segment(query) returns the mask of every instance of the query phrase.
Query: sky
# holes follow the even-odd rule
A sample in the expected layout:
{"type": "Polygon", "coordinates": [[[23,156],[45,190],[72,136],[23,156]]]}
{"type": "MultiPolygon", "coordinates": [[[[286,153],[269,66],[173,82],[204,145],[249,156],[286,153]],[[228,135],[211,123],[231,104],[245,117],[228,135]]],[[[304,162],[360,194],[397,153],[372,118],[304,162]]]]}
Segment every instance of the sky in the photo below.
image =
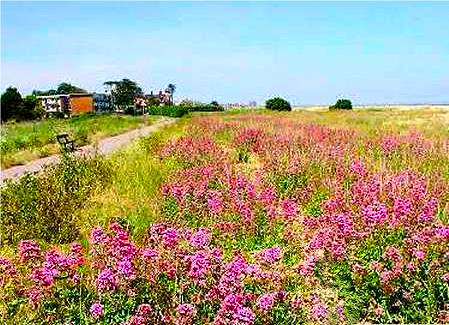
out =
{"type": "Polygon", "coordinates": [[[260,105],[271,96],[282,96],[294,104],[331,104],[338,98],[350,98],[356,104],[409,103],[449,103],[449,2],[167,2],[5,2],[1,1],[1,89],[11,86],[17,87],[22,94],[30,93],[34,89],[53,89],[61,82],[69,82],[91,91],[102,92],[104,81],[128,78],[137,81],[145,91],[164,89],[169,82],[177,85],[175,99],[189,98],[206,102],[216,100],[221,103],[257,101],[260,105]]]}

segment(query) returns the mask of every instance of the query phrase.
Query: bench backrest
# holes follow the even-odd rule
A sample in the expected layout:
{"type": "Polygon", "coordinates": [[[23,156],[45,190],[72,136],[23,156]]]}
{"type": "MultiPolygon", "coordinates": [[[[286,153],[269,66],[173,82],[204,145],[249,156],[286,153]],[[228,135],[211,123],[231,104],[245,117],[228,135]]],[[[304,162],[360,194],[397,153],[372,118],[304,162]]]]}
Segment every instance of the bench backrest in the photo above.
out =
{"type": "Polygon", "coordinates": [[[55,137],[57,137],[57,141],[61,144],[66,144],[71,141],[68,134],[59,134],[55,137]]]}

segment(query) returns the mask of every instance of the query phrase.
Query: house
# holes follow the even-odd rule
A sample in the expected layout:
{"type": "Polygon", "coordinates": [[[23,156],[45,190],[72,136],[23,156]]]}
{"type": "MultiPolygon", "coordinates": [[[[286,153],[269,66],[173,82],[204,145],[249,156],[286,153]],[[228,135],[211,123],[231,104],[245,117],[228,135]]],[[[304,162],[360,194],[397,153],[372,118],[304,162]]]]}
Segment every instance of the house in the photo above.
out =
{"type": "Polygon", "coordinates": [[[147,105],[148,105],[147,100],[145,96],[138,96],[134,98],[134,105],[137,113],[145,114],[147,105]]]}
{"type": "Polygon", "coordinates": [[[97,112],[108,112],[113,111],[113,105],[111,96],[106,94],[100,93],[94,93],[93,95],[94,111],[97,112]]]}
{"type": "Polygon", "coordinates": [[[58,113],[71,115],[72,114],[79,114],[81,113],[92,112],[94,108],[93,101],[93,95],[85,93],[76,93],[72,94],[63,94],[47,96],[39,96],[37,97],[46,113],[58,113]]]}
{"type": "Polygon", "coordinates": [[[65,114],[70,112],[69,103],[69,95],[52,95],[48,96],[37,96],[38,101],[39,100],[42,107],[45,111],[47,113],[61,113],[65,114]]]}
{"type": "Polygon", "coordinates": [[[71,114],[75,114],[93,112],[94,108],[93,95],[91,94],[79,93],[77,94],[69,94],[70,112],[71,114]]]}
{"type": "Polygon", "coordinates": [[[169,105],[171,102],[171,95],[169,92],[160,90],[159,91],[158,93],[153,93],[155,92],[151,91],[150,94],[146,94],[145,97],[149,103],[150,102],[156,100],[158,100],[160,104],[169,105]]]}

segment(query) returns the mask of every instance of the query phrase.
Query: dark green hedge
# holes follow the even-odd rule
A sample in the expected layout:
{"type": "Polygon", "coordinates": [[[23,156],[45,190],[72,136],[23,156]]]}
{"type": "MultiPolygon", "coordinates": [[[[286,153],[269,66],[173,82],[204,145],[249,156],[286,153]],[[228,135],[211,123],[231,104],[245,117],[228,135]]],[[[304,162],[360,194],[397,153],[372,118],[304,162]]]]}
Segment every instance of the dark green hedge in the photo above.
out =
{"type": "Polygon", "coordinates": [[[160,115],[172,117],[181,117],[189,112],[187,108],[179,106],[153,106],[148,109],[148,113],[151,115],[160,115]]]}
{"type": "Polygon", "coordinates": [[[204,104],[202,105],[195,105],[188,108],[190,112],[207,112],[224,111],[224,110],[223,106],[211,104],[204,104]]]}

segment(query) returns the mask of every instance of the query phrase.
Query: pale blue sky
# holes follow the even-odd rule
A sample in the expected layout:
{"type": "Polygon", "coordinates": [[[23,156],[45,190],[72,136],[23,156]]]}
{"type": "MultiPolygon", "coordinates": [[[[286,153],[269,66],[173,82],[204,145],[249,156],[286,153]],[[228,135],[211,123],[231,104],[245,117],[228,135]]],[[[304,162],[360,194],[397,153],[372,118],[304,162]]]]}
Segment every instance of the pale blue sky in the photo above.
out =
{"type": "Polygon", "coordinates": [[[103,81],[127,77],[139,82],[145,90],[163,88],[171,81],[177,85],[176,97],[208,101],[230,102],[256,100],[259,104],[272,95],[280,95],[297,104],[329,104],[339,96],[349,97],[356,103],[400,103],[449,102],[449,3],[383,2],[374,3],[296,2],[279,3],[269,2],[79,2],[1,2],[1,89],[13,84],[25,94],[34,89],[48,89],[63,81],[71,82],[90,91],[101,91],[103,81]]]}

